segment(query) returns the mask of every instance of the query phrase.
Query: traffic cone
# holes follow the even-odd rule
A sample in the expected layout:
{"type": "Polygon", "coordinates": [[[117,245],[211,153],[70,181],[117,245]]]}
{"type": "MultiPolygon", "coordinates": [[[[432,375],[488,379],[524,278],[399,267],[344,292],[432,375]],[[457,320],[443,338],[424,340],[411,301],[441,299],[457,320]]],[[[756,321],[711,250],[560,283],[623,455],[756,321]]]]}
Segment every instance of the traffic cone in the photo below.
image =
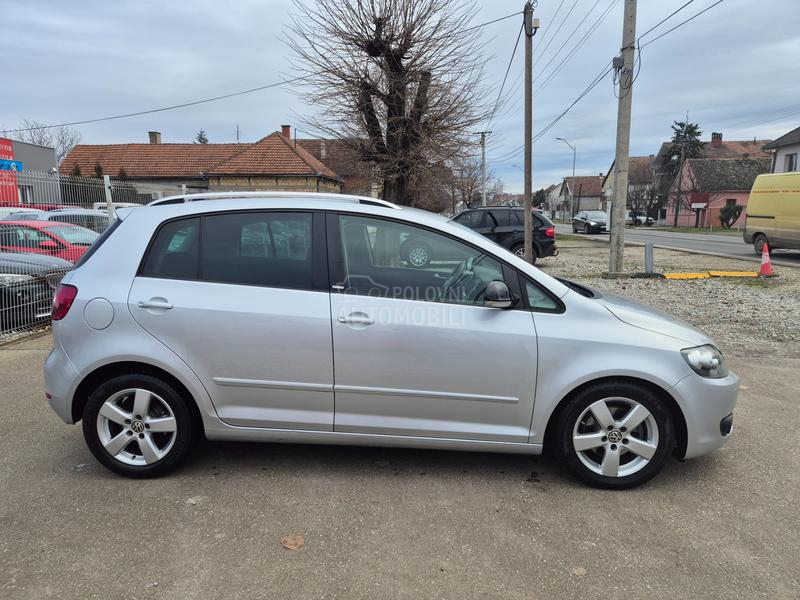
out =
{"type": "Polygon", "coordinates": [[[765,241],[762,248],[762,256],[761,263],[758,275],[759,278],[768,278],[777,276],[773,271],[770,258],[768,245],[765,241]]]}

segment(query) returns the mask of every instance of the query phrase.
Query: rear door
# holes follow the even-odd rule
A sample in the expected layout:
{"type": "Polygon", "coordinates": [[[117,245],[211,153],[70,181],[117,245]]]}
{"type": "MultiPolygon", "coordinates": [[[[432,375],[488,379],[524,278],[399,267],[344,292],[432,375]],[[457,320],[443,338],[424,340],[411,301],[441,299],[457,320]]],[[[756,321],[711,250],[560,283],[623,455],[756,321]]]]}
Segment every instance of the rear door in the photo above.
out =
{"type": "Polygon", "coordinates": [[[272,428],[331,431],[333,426],[333,361],[323,215],[297,211],[243,211],[185,218],[164,223],[156,234],[129,295],[129,308],[138,324],[175,352],[199,377],[210,394],[220,419],[232,425],[272,428]]]}

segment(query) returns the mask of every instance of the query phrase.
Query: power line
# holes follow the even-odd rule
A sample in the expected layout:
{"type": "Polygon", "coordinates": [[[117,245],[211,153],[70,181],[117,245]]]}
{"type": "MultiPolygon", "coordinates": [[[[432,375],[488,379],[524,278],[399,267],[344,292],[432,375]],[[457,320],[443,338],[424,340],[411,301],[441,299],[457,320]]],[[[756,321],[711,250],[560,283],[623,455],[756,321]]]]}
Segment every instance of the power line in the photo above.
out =
{"type": "Polygon", "coordinates": [[[563,69],[594,33],[610,13],[619,0],[611,0],[611,2],[590,28],[582,37],[562,61],[556,66],[542,83],[538,87],[539,90],[543,89],[563,69]]]}
{"type": "Polygon", "coordinates": [[[510,59],[501,84],[497,99],[487,122],[490,124],[500,104],[504,88],[512,65],[515,57],[524,27],[524,25],[521,25],[510,59]]]}
{"type": "Polygon", "coordinates": [[[495,19],[490,21],[472,26],[467,28],[462,31],[465,32],[480,28],[488,25],[502,21],[516,16],[522,14],[522,11],[517,11],[517,12],[495,19]]]}
{"type": "Polygon", "coordinates": [[[211,102],[243,95],[275,87],[310,78],[313,74],[303,76],[290,79],[245,90],[209,98],[153,109],[111,116],[63,123],[51,125],[45,125],[36,127],[5,130],[10,133],[14,133],[72,126],[101,122],[167,111],[211,102]]]}
{"type": "Polygon", "coordinates": [[[696,0],[690,0],[664,18],[656,24],[642,34],[638,36],[637,40],[640,40],[675,15],[694,2],[696,0]]]}
{"type": "MultiPolygon", "coordinates": [[[[552,18],[552,22],[555,22],[561,9],[564,4],[565,0],[561,0],[561,1],[552,18]]],[[[547,32],[545,28],[539,35],[539,42],[541,45],[543,37],[546,35],[547,32]]]]}
{"type": "Polygon", "coordinates": [[[698,17],[712,8],[722,3],[725,0],[718,0],[701,11],[654,38],[648,41],[644,44],[640,45],[641,49],[651,44],[665,36],[698,17]]]}
{"type": "Polygon", "coordinates": [[[553,61],[559,55],[561,51],[571,39],[572,39],[583,24],[596,7],[599,4],[600,0],[596,0],[590,9],[586,14],[581,20],[572,32],[562,44],[555,53],[545,65],[542,69],[542,72],[546,71],[549,66],[553,61]]]}
{"type": "MultiPolygon", "coordinates": [[[[578,4],[578,0],[575,1],[570,9],[564,17],[552,37],[549,38],[547,43],[542,51],[538,53],[539,59],[540,60],[542,59],[553,40],[557,37],[559,32],[570,15],[574,10],[578,4]]],[[[555,16],[553,20],[555,22],[555,16]]]]}

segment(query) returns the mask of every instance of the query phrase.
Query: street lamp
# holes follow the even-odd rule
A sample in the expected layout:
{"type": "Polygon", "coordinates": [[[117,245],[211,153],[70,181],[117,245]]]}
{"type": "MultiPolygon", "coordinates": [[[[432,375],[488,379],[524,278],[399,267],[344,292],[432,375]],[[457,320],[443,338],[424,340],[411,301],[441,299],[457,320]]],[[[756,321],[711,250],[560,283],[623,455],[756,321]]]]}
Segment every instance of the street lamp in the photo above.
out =
{"type": "Polygon", "coordinates": [[[572,185],[570,187],[570,221],[573,217],[574,203],[575,168],[576,162],[576,147],[573,146],[565,139],[557,136],[556,140],[562,141],[566,144],[572,149],[573,153],[572,185]]]}

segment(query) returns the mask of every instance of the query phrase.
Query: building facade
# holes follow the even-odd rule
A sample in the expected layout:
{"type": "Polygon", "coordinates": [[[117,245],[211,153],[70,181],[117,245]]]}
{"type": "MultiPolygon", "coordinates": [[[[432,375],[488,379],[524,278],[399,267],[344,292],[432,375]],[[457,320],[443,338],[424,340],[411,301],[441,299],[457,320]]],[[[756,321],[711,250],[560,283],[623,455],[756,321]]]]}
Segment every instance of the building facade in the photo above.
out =
{"type": "Polygon", "coordinates": [[[772,151],[773,155],[771,173],[793,172],[800,171],[800,126],[763,147],[764,151],[772,151]]]}

